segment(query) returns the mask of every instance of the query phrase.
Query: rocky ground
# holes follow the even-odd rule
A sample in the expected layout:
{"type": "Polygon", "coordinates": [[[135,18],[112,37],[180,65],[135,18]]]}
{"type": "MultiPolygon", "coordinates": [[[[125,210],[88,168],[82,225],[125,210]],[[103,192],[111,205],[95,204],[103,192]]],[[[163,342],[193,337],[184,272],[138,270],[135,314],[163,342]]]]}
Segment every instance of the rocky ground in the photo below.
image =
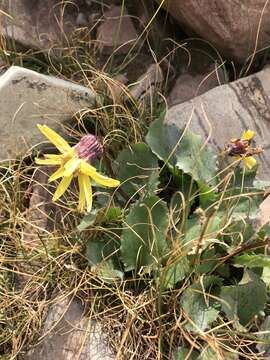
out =
{"type": "MultiPolygon", "coordinates": [[[[270,71],[269,66],[270,25],[269,21],[270,3],[263,0],[243,1],[239,0],[201,1],[200,7],[196,0],[168,1],[75,0],[71,1],[39,0],[0,0],[1,33],[0,120],[0,161],[28,161],[42,146],[43,137],[36,127],[36,123],[45,123],[72,139],[78,137],[78,129],[84,126],[85,119],[91,116],[106,129],[102,122],[105,113],[100,114],[98,108],[109,106],[116,109],[112,121],[124,121],[129,109],[117,115],[118,108],[131,109],[135,107],[139,118],[143,116],[146,126],[156,117],[156,107],[165,102],[167,109],[165,121],[180,128],[187,124],[220,152],[228,139],[240,135],[244,129],[253,129],[256,133],[256,142],[265,149],[259,160],[258,180],[269,180],[270,71]]],[[[82,298],[67,295],[56,286],[50,297],[60,299],[57,303],[52,300],[43,317],[34,342],[29,343],[25,340],[12,350],[13,358],[34,360],[41,359],[121,359],[121,351],[108,346],[109,333],[105,332],[97,320],[90,320],[85,314],[86,305],[82,298]]],[[[22,230],[22,243],[27,252],[33,251],[42,236],[54,226],[51,218],[68,216],[63,210],[51,203],[49,193],[44,190],[48,174],[38,170],[32,175],[26,224],[22,230]]],[[[23,261],[17,271],[29,275],[19,277],[17,288],[22,294],[27,293],[27,284],[33,273],[23,261]]],[[[266,223],[269,211],[266,200],[262,209],[266,223]]]]}

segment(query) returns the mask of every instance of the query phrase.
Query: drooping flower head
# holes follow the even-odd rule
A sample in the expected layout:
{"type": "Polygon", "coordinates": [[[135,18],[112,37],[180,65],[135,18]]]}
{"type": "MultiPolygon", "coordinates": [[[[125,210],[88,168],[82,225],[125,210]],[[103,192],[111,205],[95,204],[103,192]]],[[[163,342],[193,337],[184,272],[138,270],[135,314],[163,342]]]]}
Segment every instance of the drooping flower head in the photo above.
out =
{"type": "Polygon", "coordinates": [[[91,163],[93,161],[100,157],[103,153],[103,147],[99,141],[98,141],[97,137],[91,134],[89,134],[82,137],[78,144],[74,146],[74,149],[78,156],[80,158],[91,163]]]}
{"type": "Polygon", "coordinates": [[[258,148],[251,147],[251,143],[253,138],[255,134],[255,132],[251,130],[246,130],[243,134],[241,138],[233,139],[232,138],[230,142],[226,147],[226,151],[228,155],[233,157],[237,160],[243,160],[244,165],[247,169],[251,169],[256,166],[257,162],[255,158],[252,156],[262,152],[262,149],[258,147],[258,148]]]}
{"type": "Polygon", "coordinates": [[[95,136],[90,134],[83,136],[79,143],[72,147],[59,135],[54,131],[45,125],[38,125],[39,130],[51,141],[60,152],[60,154],[44,154],[44,159],[35,158],[35,162],[40,165],[57,165],[60,167],[49,177],[49,182],[62,178],[53,196],[53,201],[57,200],[62,196],[69,186],[74,177],[78,178],[79,190],[79,200],[78,207],[79,211],[83,211],[86,209],[90,213],[92,206],[92,189],[91,180],[94,180],[97,185],[108,187],[117,187],[120,183],[119,181],[99,174],[95,168],[90,163],[101,156],[103,152],[103,148],[101,144],[95,136]]]}

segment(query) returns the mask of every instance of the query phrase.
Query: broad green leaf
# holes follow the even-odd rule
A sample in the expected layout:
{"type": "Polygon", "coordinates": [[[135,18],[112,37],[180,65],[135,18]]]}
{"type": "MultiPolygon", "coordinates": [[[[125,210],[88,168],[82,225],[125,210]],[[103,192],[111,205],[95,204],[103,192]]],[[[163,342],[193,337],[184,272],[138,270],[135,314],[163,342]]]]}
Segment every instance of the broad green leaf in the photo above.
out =
{"type": "Polygon", "coordinates": [[[211,348],[210,347],[206,347],[208,348],[203,349],[201,353],[198,357],[197,360],[218,360],[221,358],[225,360],[235,360],[239,359],[239,355],[236,353],[222,351],[222,354],[220,348],[218,353],[211,348]]]}
{"type": "Polygon", "coordinates": [[[217,192],[218,191],[214,189],[209,186],[203,182],[201,181],[197,181],[198,187],[199,187],[199,191],[200,207],[203,207],[201,208],[205,209],[216,201],[218,197],[217,192]]]}
{"type": "Polygon", "coordinates": [[[200,273],[201,274],[205,274],[211,271],[218,263],[218,259],[220,256],[217,252],[216,254],[216,249],[214,248],[210,249],[206,249],[203,253],[200,258],[200,263],[198,267],[196,268],[196,272],[200,273]]]}
{"type": "Polygon", "coordinates": [[[196,360],[198,358],[199,354],[200,353],[195,350],[189,349],[182,347],[181,347],[174,353],[173,360],[196,360]]]}
{"type": "Polygon", "coordinates": [[[133,205],[125,221],[121,239],[121,254],[125,267],[126,271],[137,269],[137,270],[144,266],[158,264],[163,257],[167,254],[168,250],[166,235],[169,221],[168,216],[168,210],[165,202],[161,201],[157,196],[149,196],[143,200],[139,201],[133,205]]]}
{"type": "Polygon", "coordinates": [[[115,269],[114,265],[112,260],[110,259],[111,260],[104,261],[97,265],[93,267],[92,266],[92,271],[96,271],[101,279],[105,282],[111,283],[123,279],[123,275],[124,275],[122,271],[115,269]]]}
{"type": "Polygon", "coordinates": [[[182,219],[185,214],[190,214],[190,209],[193,205],[196,199],[196,195],[198,188],[195,181],[194,182],[190,176],[179,171],[173,171],[173,175],[172,188],[170,188],[165,182],[164,185],[168,193],[165,192],[164,197],[166,198],[170,198],[170,207],[172,211],[173,220],[175,225],[182,219]]]}
{"type": "MultiPolygon", "coordinates": [[[[258,342],[257,347],[260,352],[268,352],[269,354],[270,346],[270,316],[267,316],[264,320],[260,327],[260,333],[262,333],[258,335],[260,341],[258,342]]],[[[267,356],[266,360],[268,358],[267,356]]]]}
{"type": "Polygon", "coordinates": [[[121,270],[121,266],[119,256],[119,244],[117,241],[110,239],[102,240],[88,240],[86,248],[86,256],[92,271],[96,271],[101,279],[107,282],[123,278],[123,274],[121,270]]]}
{"type": "Polygon", "coordinates": [[[228,190],[225,194],[224,199],[221,204],[219,211],[224,211],[227,209],[230,217],[235,220],[246,218],[254,219],[257,216],[260,204],[263,200],[264,193],[262,190],[254,188],[246,188],[242,189],[238,188],[228,190]]]}
{"type": "MultiPolygon", "coordinates": [[[[196,216],[187,220],[186,224],[187,224],[182,241],[185,251],[193,249],[195,251],[199,240],[203,230],[203,224],[200,223],[200,219],[196,216]]],[[[211,217],[205,230],[203,236],[200,246],[200,251],[204,249],[211,241],[215,239],[221,227],[222,219],[217,215],[211,217]]]]}
{"type": "Polygon", "coordinates": [[[239,247],[239,245],[247,241],[249,241],[254,237],[256,232],[253,225],[242,218],[238,219],[235,219],[226,229],[223,233],[222,239],[224,244],[226,244],[226,246],[224,246],[224,250],[229,253],[233,252],[235,249],[239,247]]]}
{"type": "Polygon", "coordinates": [[[261,190],[265,190],[270,187],[270,181],[256,180],[255,180],[253,184],[254,187],[261,190]]]}
{"type": "Polygon", "coordinates": [[[188,129],[179,129],[175,124],[164,124],[163,119],[159,119],[150,125],[149,131],[146,137],[146,141],[154,153],[161,159],[172,167],[175,167],[192,176],[194,180],[212,184],[216,184],[216,174],[217,170],[216,161],[216,155],[213,149],[207,145],[200,136],[193,133],[188,129]]]}
{"type": "Polygon", "coordinates": [[[235,326],[239,328],[238,324],[245,326],[253,319],[255,315],[259,315],[264,309],[265,304],[267,300],[266,287],[263,281],[257,275],[253,273],[248,282],[241,284],[230,286],[223,286],[221,290],[220,297],[223,311],[225,312],[229,320],[235,320],[235,326]]]}
{"type": "MultiPolygon", "coordinates": [[[[87,242],[86,249],[86,256],[90,266],[94,266],[103,261],[105,261],[118,254],[119,248],[119,244],[115,241],[111,239],[101,240],[92,240],[92,239],[87,242]]],[[[117,262],[118,266],[119,262],[117,262]]]]}
{"type": "Polygon", "coordinates": [[[80,232],[85,230],[90,226],[92,226],[95,222],[97,213],[95,212],[97,211],[93,211],[89,214],[86,214],[83,218],[80,223],[77,227],[77,228],[80,232]]]}
{"type": "Polygon", "coordinates": [[[199,356],[198,356],[197,360],[218,360],[217,354],[214,350],[209,347],[208,347],[204,349],[203,349],[199,356]]]}
{"type": "Polygon", "coordinates": [[[264,282],[266,285],[268,292],[270,289],[270,268],[266,267],[263,270],[263,272],[261,276],[261,278],[264,282]]]}
{"type": "Polygon", "coordinates": [[[215,276],[206,276],[201,278],[201,280],[194,284],[190,286],[184,291],[182,296],[181,303],[183,309],[190,319],[192,320],[193,324],[191,322],[186,325],[187,330],[197,333],[206,330],[210,326],[212,322],[216,320],[219,313],[217,301],[212,298],[209,294],[215,294],[217,289],[221,284],[221,279],[215,276]]]}
{"type": "Polygon", "coordinates": [[[250,170],[241,167],[237,167],[234,171],[231,183],[231,187],[234,188],[250,188],[254,187],[254,183],[257,171],[256,167],[250,170]]]}
{"type": "Polygon", "coordinates": [[[147,144],[143,143],[136,143],[128,148],[123,150],[118,156],[114,163],[114,170],[117,177],[122,183],[121,187],[124,192],[131,198],[137,191],[142,191],[144,188],[144,192],[157,190],[156,189],[158,185],[159,169],[158,164],[158,160],[152,152],[147,144]]]}
{"type": "Polygon", "coordinates": [[[97,223],[99,224],[103,224],[120,221],[122,216],[122,211],[120,208],[116,207],[111,207],[109,208],[104,208],[97,210],[99,211],[93,210],[90,214],[86,214],[81,221],[81,223],[76,228],[80,231],[86,230],[88,227],[93,225],[97,223]]]}
{"type": "Polygon", "coordinates": [[[163,270],[165,273],[165,278],[164,280],[165,288],[173,288],[176,284],[178,282],[184,279],[190,271],[191,269],[189,261],[187,257],[183,257],[183,258],[168,266],[163,270]]]}
{"type": "Polygon", "coordinates": [[[243,254],[245,255],[241,255],[234,258],[234,264],[241,265],[247,268],[262,267],[266,267],[270,268],[270,260],[269,256],[262,255],[256,254],[243,254]]]}

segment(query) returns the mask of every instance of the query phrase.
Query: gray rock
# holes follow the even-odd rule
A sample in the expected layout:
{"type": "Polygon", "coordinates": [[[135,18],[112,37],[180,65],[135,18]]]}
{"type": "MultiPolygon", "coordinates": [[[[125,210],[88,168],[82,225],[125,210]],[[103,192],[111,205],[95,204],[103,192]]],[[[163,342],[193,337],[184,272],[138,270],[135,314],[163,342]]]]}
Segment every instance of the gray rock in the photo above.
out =
{"type": "Polygon", "coordinates": [[[270,37],[270,22],[268,21],[270,13],[270,5],[268,1],[262,0],[220,0],[216,1],[212,0],[171,0],[167,1],[155,0],[160,3],[162,2],[170,13],[188,33],[189,32],[193,37],[194,33],[207,40],[224,55],[235,60],[242,63],[246,61],[247,57],[253,54],[254,50],[257,51],[269,45],[270,37]]]}
{"type": "Polygon", "coordinates": [[[270,148],[269,144],[270,134],[270,68],[266,68],[262,71],[253,75],[228,84],[219,86],[192,100],[172,107],[168,110],[165,120],[167,124],[173,124],[181,128],[187,125],[195,132],[201,135],[219,151],[224,149],[224,144],[232,138],[239,137],[247,129],[251,129],[255,131],[256,135],[255,139],[257,144],[263,146],[264,152],[258,158],[259,165],[258,174],[259,179],[269,180],[270,176],[270,148]]]}
{"type": "Polygon", "coordinates": [[[95,94],[85,87],[57,78],[44,75],[38,73],[24,68],[16,67],[11,67],[5,74],[0,77],[0,106],[1,110],[0,117],[0,160],[4,160],[25,152],[30,147],[44,139],[37,128],[36,123],[45,123],[55,128],[63,121],[68,119],[81,109],[93,106],[95,99],[95,94]]]}
{"type": "MultiPolygon", "coordinates": [[[[76,23],[77,17],[80,12],[80,8],[77,4],[70,1],[66,2],[62,2],[57,0],[28,0],[0,0],[0,8],[4,13],[0,13],[1,27],[1,34],[7,39],[13,40],[18,44],[26,48],[31,48],[36,49],[47,50],[56,45],[63,46],[76,27],[82,25],[76,23]]],[[[84,10],[86,19],[91,12],[85,8],[84,10]]]]}
{"type": "Polygon", "coordinates": [[[122,6],[111,6],[111,8],[104,13],[104,20],[98,28],[97,33],[97,41],[99,49],[101,50],[103,54],[110,55],[113,51],[117,49],[117,54],[126,54],[131,48],[134,44],[138,36],[136,30],[134,26],[131,18],[128,14],[126,10],[122,11],[122,6]]]}
{"type": "Polygon", "coordinates": [[[135,83],[129,85],[129,91],[131,96],[135,99],[142,104],[149,105],[159,86],[160,87],[164,79],[163,72],[161,68],[158,64],[151,64],[147,69],[145,73],[141,76],[139,78],[135,83]]]}
{"type": "Polygon", "coordinates": [[[49,310],[40,337],[40,343],[24,355],[20,355],[20,360],[49,360],[53,359],[58,360],[109,360],[116,359],[107,344],[108,338],[104,333],[99,323],[84,316],[84,308],[80,301],[76,298],[72,299],[68,297],[64,297],[62,301],[55,302],[49,310]]]}
{"type": "Polygon", "coordinates": [[[225,78],[223,72],[219,69],[214,66],[210,66],[204,73],[193,73],[189,72],[179,75],[173,88],[170,93],[168,97],[168,105],[171,106],[190,100],[196,96],[199,96],[215,87],[225,83],[225,78]]]}
{"type": "Polygon", "coordinates": [[[260,207],[258,217],[260,226],[263,226],[270,222],[270,196],[267,196],[264,200],[260,205],[260,207]]]}

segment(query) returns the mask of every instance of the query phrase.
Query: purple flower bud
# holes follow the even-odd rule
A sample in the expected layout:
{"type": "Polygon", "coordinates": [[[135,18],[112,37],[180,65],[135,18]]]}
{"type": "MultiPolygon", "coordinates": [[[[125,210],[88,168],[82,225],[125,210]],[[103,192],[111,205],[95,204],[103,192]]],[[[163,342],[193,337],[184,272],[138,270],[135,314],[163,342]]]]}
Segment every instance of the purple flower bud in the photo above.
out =
{"type": "Polygon", "coordinates": [[[101,156],[103,152],[103,148],[102,144],[98,141],[97,137],[91,134],[83,136],[79,142],[74,148],[80,158],[86,161],[90,162],[101,156]]]}

